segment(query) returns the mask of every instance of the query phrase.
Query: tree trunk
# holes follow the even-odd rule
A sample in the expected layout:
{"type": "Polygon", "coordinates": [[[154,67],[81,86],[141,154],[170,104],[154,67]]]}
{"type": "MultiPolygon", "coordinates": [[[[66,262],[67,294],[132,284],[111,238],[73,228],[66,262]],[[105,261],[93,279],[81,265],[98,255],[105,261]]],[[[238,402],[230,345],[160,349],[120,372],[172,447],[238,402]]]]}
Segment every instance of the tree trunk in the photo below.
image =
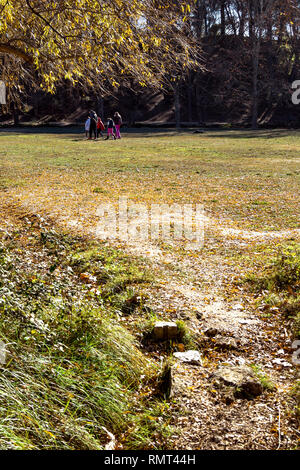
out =
{"type": "Polygon", "coordinates": [[[191,77],[191,72],[189,72],[188,77],[188,87],[187,92],[188,110],[188,121],[191,122],[193,121],[193,116],[192,97],[193,85],[191,77]]]}
{"type": "Polygon", "coordinates": [[[205,14],[206,8],[204,4],[203,0],[197,0],[196,7],[196,33],[198,42],[202,41],[201,40],[203,29],[203,25],[205,14]]]}
{"type": "Polygon", "coordinates": [[[225,35],[225,1],[223,0],[221,0],[220,10],[221,20],[221,37],[223,38],[225,35]]]}
{"type": "Polygon", "coordinates": [[[239,27],[239,37],[242,38],[244,37],[245,25],[245,12],[244,5],[242,4],[240,5],[239,6],[240,10],[239,27]]]}
{"type": "Polygon", "coordinates": [[[178,130],[181,126],[180,104],[180,83],[175,84],[174,95],[175,115],[175,119],[176,127],[178,130]]]}
{"type": "Polygon", "coordinates": [[[97,112],[98,116],[100,116],[103,121],[104,118],[104,105],[102,96],[97,96],[97,112]]]}
{"type": "Polygon", "coordinates": [[[200,74],[198,74],[196,78],[196,100],[197,118],[198,124],[199,126],[203,124],[204,119],[202,101],[202,96],[200,82],[200,74]]]}
{"type": "Polygon", "coordinates": [[[254,48],[253,49],[253,53],[252,64],[253,68],[252,75],[252,118],[251,125],[252,129],[257,129],[258,109],[258,69],[259,59],[260,41],[258,37],[254,48]]]}
{"type": "Polygon", "coordinates": [[[252,50],[252,110],[251,125],[252,129],[257,129],[258,111],[258,80],[259,60],[261,37],[262,31],[263,9],[263,0],[249,0],[249,27],[250,43],[252,50]]]}
{"type": "Polygon", "coordinates": [[[36,91],[36,94],[35,92],[32,99],[33,107],[33,114],[35,119],[38,119],[39,115],[39,95],[36,91]]]}
{"type": "Polygon", "coordinates": [[[253,22],[254,24],[253,17],[253,1],[251,0],[249,0],[248,4],[249,22],[249,33],[250,43],[252,43],[254,31],[254,27],[253,22]]]}
{"type": "Polygon", "coordinates": [[[14,122],[14,126],[18,126],[19,124],[19,112],[18,108],[13,101],[12,106],[12,113],[14,122]]]}

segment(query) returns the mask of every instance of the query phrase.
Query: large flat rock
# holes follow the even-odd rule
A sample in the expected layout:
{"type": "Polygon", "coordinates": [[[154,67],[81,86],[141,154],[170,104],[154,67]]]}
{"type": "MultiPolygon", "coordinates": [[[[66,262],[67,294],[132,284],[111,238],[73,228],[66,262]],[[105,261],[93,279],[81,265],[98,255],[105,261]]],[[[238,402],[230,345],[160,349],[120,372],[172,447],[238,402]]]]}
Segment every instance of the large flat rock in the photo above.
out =
{"type": "Polygon", "coordinates": [[[221,388],[225,386],[230,387],[233,389],[234,396],[237,398],[253,398],[262,394],[263,390],[262,385],[260,381],[256,376],[253,371],[249,366],[244,365],[240,366],[220,366],[217,370],[211,377],[213,382],[215,386],[221,388]]]}

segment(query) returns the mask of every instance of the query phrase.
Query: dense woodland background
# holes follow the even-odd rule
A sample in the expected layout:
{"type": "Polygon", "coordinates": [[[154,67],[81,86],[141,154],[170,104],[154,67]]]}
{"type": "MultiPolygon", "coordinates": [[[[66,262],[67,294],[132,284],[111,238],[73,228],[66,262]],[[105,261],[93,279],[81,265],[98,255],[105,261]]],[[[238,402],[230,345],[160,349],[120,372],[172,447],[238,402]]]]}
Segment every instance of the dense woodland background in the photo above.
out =
{"type": "Polygon", "coordinates": [[[84,90],[67,81],[59,86],[55,95],[39,91],[30,90],[28,86],[22,97],[22,105],[11,102],[8,109],[2,109],[1,123],[19,123],[32,121],[44,124],[51,122],[74,123],[83,121],[89,108],[93,107],[105,119],[116,110],[120,111],[128,125],[154,122],[169,125],[211,125],[219,123],[241,126],[284,126],[297,127],[300,120],[300,107],[291,102],[293,80],[300,79],[299,52],[300,1],[291,0],[196,0],[185,20],[198,43],[201,56],[201,68],[171,77],[168,84],[160,90],[143,87],[133,80],[122,81],[117,77],[121,85],[104,96],[92,88],[84,90]]]}

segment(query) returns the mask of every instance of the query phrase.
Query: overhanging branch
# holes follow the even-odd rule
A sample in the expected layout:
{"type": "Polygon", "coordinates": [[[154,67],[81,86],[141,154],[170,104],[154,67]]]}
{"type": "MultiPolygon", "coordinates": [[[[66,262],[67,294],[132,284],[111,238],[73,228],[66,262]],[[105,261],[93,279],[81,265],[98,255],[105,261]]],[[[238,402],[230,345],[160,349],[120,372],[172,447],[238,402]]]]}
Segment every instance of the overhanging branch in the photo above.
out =
{"type": "Polygon", "coordinates": [[[24,51],[16,47],[6,44],[1,44],[0,42],[0,52],[2,52],[10,54],[20,58],[29,63],[33,63],[33,57],[28,54],[24,51]]]}
{"type": "Polygon", "coordinates": [[[33,8],[30,2],[30,0],[26,0],[26,3],[33,14],[37,16],[48,26],[61,38],[65,41],[66,41],[66,39],[57,29],[53,27],[51,23],[45,18],[37,11],[33,8]]]}

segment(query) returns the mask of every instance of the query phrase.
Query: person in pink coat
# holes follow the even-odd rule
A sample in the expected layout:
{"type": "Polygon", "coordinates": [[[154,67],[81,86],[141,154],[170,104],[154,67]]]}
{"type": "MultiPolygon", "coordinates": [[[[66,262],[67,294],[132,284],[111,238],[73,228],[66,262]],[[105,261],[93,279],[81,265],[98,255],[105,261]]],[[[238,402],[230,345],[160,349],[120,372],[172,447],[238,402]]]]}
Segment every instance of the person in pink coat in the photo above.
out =
{"type": "Polygon", "coordinates": [[[122,124],[122,120],[121,115],[117,112],[116,111],[114,115],[114,119],[116,134],[116,138],[119,139],[121,138],[120,129],[120,128],[122,124]]]}

